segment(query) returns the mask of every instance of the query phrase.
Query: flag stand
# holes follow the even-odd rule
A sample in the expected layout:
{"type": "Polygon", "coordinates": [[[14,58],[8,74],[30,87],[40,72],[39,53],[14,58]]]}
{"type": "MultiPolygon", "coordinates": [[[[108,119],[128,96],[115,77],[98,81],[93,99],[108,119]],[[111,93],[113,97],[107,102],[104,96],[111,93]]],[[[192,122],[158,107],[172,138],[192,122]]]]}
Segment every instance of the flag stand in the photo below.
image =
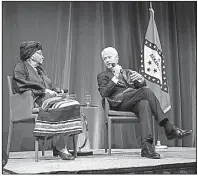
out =
{"type": "Polygon", "coordinates": [[[155,144],[155,148],[156,150],[161,149],[167,149],[169,147],[165,145],[161,145],[159,138],[158,137],[157,144],[156,146],[155,144]]]}
{"type": "Polygon", "coordinates": [[[157,144],[155,143],[156,144],[155,147],[156,150],[161,150],[166,149],[169,147],[165,145],[161,145],[160,139],[159,138],[158,125],[156,124],[157,140],[157,144]]]}

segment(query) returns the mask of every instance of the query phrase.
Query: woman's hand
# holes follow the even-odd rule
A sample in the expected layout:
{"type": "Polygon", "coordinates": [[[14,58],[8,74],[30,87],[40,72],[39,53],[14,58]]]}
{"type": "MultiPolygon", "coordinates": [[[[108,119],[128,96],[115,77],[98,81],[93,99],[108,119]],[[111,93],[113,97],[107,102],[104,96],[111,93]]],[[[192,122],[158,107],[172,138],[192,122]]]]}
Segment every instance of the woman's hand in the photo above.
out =
{"type": "Polygon", "coordinates": [[[64,94],[64,90],[62,88],[61,90],[61,94],[64,94]]]}
{"type": "Polygon", "coordinates": [[[58,94],[56,92],[49,89],[45,89],[45,93],[48,93],[53,96],[57,96],[58,94]]]}
{"type": "Polygon", "coordinates": [[[58,93],[58,96],[63,96],[64,92],[63,88],[62,90],[61,88],[61,92],[58,93]]]}

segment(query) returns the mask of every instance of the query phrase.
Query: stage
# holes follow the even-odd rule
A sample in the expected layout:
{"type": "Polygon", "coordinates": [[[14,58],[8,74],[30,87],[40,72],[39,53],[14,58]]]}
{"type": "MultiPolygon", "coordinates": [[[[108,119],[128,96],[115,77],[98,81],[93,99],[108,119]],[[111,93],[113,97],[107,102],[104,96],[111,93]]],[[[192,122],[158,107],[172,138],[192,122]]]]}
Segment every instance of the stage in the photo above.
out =
{"type": "Polygon", "coordinates": [[[7,164],[4,168],[3,174],[196,174],[197,172],[196,152],[196,148],[182,147],[170,147],[170,148],[158,151],[161,155],[161,159],[154,159],[142,158],[140,155],[140,149],[113,149],[111,156],[104,152],[104,149],[92,150],[94,155],[86,156],[79,156],[74,160],[70,161],[62,160],[58,157],[52,157],[52,151],[45,151],[45,155],[43,158],[41,155],[41,150],[39,153],[39,162],[35,162],[34,151],[22,152],[11,152],[10,157],[7,164]]]}

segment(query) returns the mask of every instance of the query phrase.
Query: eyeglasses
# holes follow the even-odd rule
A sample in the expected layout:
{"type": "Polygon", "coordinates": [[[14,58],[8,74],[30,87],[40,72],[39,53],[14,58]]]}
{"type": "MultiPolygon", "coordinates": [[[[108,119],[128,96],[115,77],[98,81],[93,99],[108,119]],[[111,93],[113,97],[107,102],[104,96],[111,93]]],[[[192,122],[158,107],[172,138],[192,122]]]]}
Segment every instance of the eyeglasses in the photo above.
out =
{"type": "Polygon", "coordinates": [[[42,52],[40,52],[36,51],[35,53],[40,55],[43,56],[42,52]]]}

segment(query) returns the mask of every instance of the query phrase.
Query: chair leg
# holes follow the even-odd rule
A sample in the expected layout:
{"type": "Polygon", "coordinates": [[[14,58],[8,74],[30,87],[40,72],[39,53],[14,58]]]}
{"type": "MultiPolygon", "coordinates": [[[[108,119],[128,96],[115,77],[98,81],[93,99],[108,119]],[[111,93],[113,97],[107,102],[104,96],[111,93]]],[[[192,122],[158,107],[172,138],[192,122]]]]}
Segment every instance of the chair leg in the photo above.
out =
{"type": "Polygon", "coordinates": [[[107,153],[108,139],[108,126],[106,122],[105,123],[105,134],[104,138],[105,146],[105,153],[107,153]]]}
{"type": "Polygon", "coordinates": [[[71,136],[73,137],[73,144],[74,156],[76,159],[77,155],[77,148],[76,139],[76,135],[71,136]]]}
{"type": "Polygon", "coordinates": [[[44,156],[45,149],[46,141],[46,136],[45,138],[42,142],[42,156],[44,156]]]}
{"type": "Polygon", "coordinates": [[[13,128],[13,124],[14,123],[10,122],[9,129],[8,138],[7,147],[7,151],[6,152],[9,159],[10,146],[11,144],[12,132],[13,128]]]}
{"type": "Polygon", "coordinates": [[[156,145],[156,142],[158,138],[156,138],[155,124],[154,120],[154,116],[152,116],[152,127],[153,141],[154,145],[156,145]]]}
{"type": "Polygon", "coordinates": [[[109,118],[108,123],[108,146],[109,150],[108,151],[108,155],[111,155],[111,124],[112,126],[111,121],[109,118]]]}
{"type": "Polygon", "coordinates": [[[38,162],[38,158],[39,144],[39,138],[37,136],[35,139],[35,162],[38,162]]]}

